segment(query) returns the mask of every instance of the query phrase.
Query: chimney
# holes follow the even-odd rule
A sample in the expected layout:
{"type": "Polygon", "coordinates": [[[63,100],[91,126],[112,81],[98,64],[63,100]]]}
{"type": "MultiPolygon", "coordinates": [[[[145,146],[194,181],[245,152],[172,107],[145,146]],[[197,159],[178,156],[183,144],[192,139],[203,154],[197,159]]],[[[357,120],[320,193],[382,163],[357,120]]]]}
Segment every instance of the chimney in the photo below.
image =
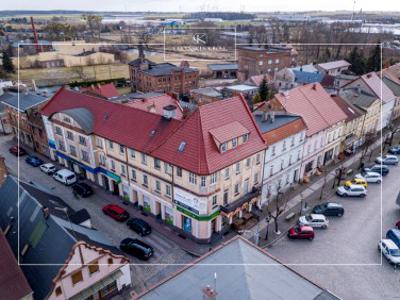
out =
{"type": "Polygon", "coordinates": [[[176,111],[177,107],[174,105],[168,105],[163,107],[163,117],[168,120],[169,120],[176,117],[176,111]]]}
{"type": "Polygon", "coordinates": [[[211,287],[208,285],[202,289],[203,296],[203,300],[216,300],[217,296],[217,292],[211,287]]]}
{"type": "Polygon", "coordinates": [[[7,168],[5,164],[5,158],[1,156],[0,157],[0,186],[2,185],[6,178],[8,173],[7,170],[7,168]]]}
{"type": "Polygon", "coordinates": [[[314,90],[317,90],[317,85],[314,83],[312,86],[313,91],[314,90]]]}

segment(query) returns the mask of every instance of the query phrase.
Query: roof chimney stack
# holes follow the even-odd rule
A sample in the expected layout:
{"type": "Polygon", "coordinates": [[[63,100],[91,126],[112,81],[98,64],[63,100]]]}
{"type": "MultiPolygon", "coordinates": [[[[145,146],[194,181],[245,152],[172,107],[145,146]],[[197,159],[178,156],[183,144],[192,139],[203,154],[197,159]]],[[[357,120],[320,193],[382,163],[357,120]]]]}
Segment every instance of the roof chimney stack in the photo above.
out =
{"type": "Polygon", "coordinates": [[[177,107],[174,105],[168,105],[163,107],[163,117],[168,120],[169,120],[176,117],[176,111],[177,107]]]}

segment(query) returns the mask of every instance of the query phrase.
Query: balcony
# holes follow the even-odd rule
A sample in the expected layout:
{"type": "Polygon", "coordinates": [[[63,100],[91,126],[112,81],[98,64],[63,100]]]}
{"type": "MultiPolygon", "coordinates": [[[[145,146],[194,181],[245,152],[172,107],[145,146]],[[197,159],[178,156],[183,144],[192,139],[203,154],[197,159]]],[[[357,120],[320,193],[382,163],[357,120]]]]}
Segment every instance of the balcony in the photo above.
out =
{"type": "Polygon", "coordinates": [[[259,196],[261,193],[261,187],[258,187],[254,186],[252,191],[241,197],[233,202],[232,202],[225,206],[221,206],[221,211],[225,213],[229,213],[234,211],[239,207],[240,207],[245,203],[250,201],[254,198],[259,196]]]}

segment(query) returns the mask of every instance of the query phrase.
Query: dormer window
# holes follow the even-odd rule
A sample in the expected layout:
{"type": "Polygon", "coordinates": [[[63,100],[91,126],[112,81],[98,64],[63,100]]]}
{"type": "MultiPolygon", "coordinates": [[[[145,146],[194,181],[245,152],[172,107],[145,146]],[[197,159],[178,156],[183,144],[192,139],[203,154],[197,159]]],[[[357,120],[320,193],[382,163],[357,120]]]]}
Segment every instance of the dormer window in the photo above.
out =
{"type": "Polygon", "coordinates": [[[227,151],[227,144],[226,143],[222,143],[220,146],[220,152],[222,153],[227,151]]]}
{"type": "Polygon", "coordinates": [[[242,136],[243,142],[243,143],[247,142],[249,138],[249,134],[246,134],[242,136]]]}
{"type": "Polygon", "coordinates": [[[237,146],[237,138],[233,138],[235,139],[232,139],[232,148],[236,148],[237,146]]]}

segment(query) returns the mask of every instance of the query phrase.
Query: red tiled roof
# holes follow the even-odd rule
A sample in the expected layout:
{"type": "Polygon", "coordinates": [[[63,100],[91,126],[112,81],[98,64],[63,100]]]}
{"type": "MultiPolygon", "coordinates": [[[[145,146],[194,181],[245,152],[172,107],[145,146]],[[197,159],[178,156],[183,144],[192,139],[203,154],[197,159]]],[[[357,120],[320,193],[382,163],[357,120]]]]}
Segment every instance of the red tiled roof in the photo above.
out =
{"type": "Polygon", "coordinates": [[[358,117],[362,115],[361,111],[352,104],[349,102],[348,102],[339,96],[333,96],[332,98],[336,103],[342,110],[347,116],[347,121],[349,121],[353,120],[358,117]]]}
{"type": "Polygon", "coordinates": [[[119,94],[113,83],[104,84],[104,85],[85,87],[87,88],[81,88],[81,91],[97,95],[102,96],[108,99],[110,98],[119,96],[119,94]]]}
{"type": "Polygon", "coordinates": [[[328,128],[347,118],[346,114],[341,109],[319,83],[313,83],[294,88],[284,93],[279,93],[275,95],[276,98],[289,113],[291,113],[302,116],[308,128],[307,135],[310,136],[318,132],[328,128]]]}
{"type": "Polygon", "coordinates": [[[182,108],[177,100],[171,96],[167,94],[162,95],[143,99],[139,99],[127,102],[125,105],[157,114],[159,115],[163,115],[163,107],[170,105],[173,105],[177,107],[176,112],[176,119],[183,119],[183,112],[182,108]]]}
{"type": "Polygon", "coordinates": [[[385,103],[391,101],[395,99],[395,95],[393,93],[375,72],[371,72],[361,76],[361,78],[374,94],[385,103]]]}
{"type": "Polygon", "coordinates": [[[210,174],[260,151],[265,148],[263,140],[245,100],[239,96],[201,106],[184,120],[166,120],[162,116],[120,104],[110,102],[102,99],[61,88],[53,97],[42,110],[42,114],[49,117],[55,113],[74,108],[85,108],[93,114],[94,123],[93,133],[134,149],[151,155],[187,170],[199,174],[210,174]],[[210,130],[235,121],[238,122],[250,132],[249,139],[246,143],[224,153],[220,153],[211,135],[210,130]],[[183,151],[178,151],[179,146],[183,140],[186,144],[183,151]],[[155,135],[150,134],[155,129],[155,135]]]}
{"type": "Polygon", "coordinates": [[[0,230],[0,294],[0,299],[21,299],[26,296],[31,294],[32,290],[28,282],[19,266],[8,242],[4,235],[0,230]]]}
{"type": "Polygon", "coordinates": [[[269,145],[273,144],[286,138],[293,135],[298,133],[306,129],[307,128],[302,118],[300,118],[288,123],[287,123],[273,130],[263,133],[263,136],[266,142],[269,145]]]}
{"type": "Polygon", "coordinates": [[[209,130],[210,134],[220,143],[224,143],[235,138],[243,135],[249,133],[249,132],[242,124],[237,121],[235,121],[209,130]]]}

